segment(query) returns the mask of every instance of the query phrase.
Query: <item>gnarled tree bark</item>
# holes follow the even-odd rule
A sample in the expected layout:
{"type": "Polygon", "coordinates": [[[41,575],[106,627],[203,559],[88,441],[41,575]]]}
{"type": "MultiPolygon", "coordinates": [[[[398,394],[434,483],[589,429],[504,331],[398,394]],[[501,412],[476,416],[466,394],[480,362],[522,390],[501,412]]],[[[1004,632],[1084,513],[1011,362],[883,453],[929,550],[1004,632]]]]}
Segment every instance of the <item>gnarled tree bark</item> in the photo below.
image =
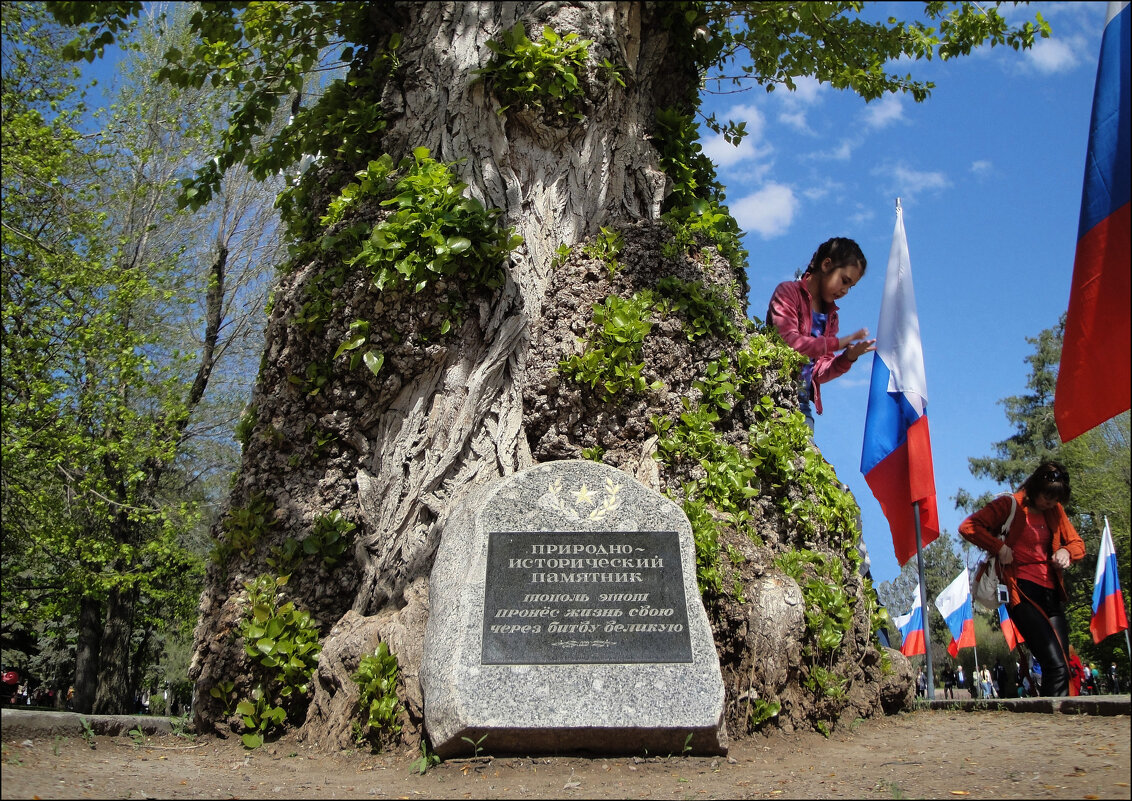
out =
{"type": "MultiPolygon", "coordinates": [[[[699,78],[663,23],[672,8],[657,2],[398,3],[376,23],[369,46],[380,51],[395,28],[402,37],[398,66],[375,98],[388,125],[374,141],[371,159],[388,152],[396,161],[423,145],[439,161],[452,163],[472,194],[524,238],[506,266],[506,282],[497,290],[468,289],[463,324],[445,337],[434,337],[443,284],[414,294],[399,290],[376,291],[368,276],[350,273],[335,291],[336,317],[314,335],[297,321],[307,288],[329,266],[317,260],[297,267],[280,286],[268,328],[265,359],[253,399],[257,420],[231,500],[234,509],[260,494],[270,500],[275,522],[250,556],[211,566],[196,636],[194,667],[197,723],[223,730],[223,706],[208,691],[225,679],[237,680],[237,693],[249,693],[256,682],[236,632],[247,603],[242,583],[266,569],[273,545],[307,534],[319,514],[337,508],[359,527],[354,561],[331,571],[315,564],[299,566],[286,590],[321,622],[324,650],[301,736],[334,748],[344,743],[356,694],[348,677],[378,641],[388,641],[400,660],[409,732],[421,724],[421,701],[415,679],[427,610],[427,578],[446,518],[468,488],[537,462],[580,455],[584,447],[601,447],[606,460],[673,494],[696,466],[662,471],[653,457],[657,440],[647,421],[652,413],[678,418],[705,365],[733,346],[706,336],[693,345],[674,316],[658,322],[643,355],[652,378],[663,378],[666,389],[610,404],[562,380],[557,361],[579,351],[594,302],[652,287],[664,274],[701,282],[737,297],[732,322],[743,330],[746,281],[709,247],[683,257],[664,256],[662,245],[672,236],[658,220],[668,184],[652,139],[658,108],[695,109],[699,78]],[[584,120],[528,108],[501,109],[489,81],[477,75],[493,54],[487,45],[520,21],[534,39],[544,25],[591,40],[590,67],[606,59],[620,66],[625,87],[585,74],[584,120]],[[297,387],[309,364],[330,359],[354,318],[383,333],[385,365],[376,379],[335,362],[330,380],[315,395],[297,387]],[[568,260],[554,259],[561,245],[572,247],[595,236],[603,226],[622,232],[626,243],[618,273],[574,249],[568,260]],[[312,430],[331,438],[328,451],[312,445],[312,430]]],[[[774,604],[761,592],[766,608],[735,612],[744,626],[771,629],[784,622],[776,609],[796,607],[797,585],[774,604]]],[[[770,546],[750,551],[768,566],[774,550],[795,547],[799,535],[773,532],[783,522],[767,510],[770,546]]],[[[765,385],[749,390],[752,399],[771,394],[780,405],[793,405],[791,385],[768,374],[765,385]]],[[[749,397],[727,418],[734,442],[745,443],[752,402],[749,397]]],[[[782,664],[771,681],[778,690],[798,677],[782,664]]],[[[720,632],[721,650],[743,648],[729,632],[720,632]]],[[[742,654],[729,670],[760,670],[742,654]]],[[[867,619],[856,635],[865,649],[869,633],[867,619]]],[[[778,573],[777,586],[794,582],[778,573]]]]}

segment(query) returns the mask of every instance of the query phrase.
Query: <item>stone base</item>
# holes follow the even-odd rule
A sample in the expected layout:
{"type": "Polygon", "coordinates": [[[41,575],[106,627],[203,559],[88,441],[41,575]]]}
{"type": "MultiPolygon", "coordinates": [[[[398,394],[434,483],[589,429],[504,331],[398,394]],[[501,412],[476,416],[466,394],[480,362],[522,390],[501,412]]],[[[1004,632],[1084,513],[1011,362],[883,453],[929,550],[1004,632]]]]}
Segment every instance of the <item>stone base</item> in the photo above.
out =
{"type": "MultiPolygon", "coordinates": [[[[473,491],[444,531],[430,581],[430,608],[421,673],[426,728],[434,751],[442,757],[490,754],[714,755],[727,753],[723,684],[710,627],[695,581],[695,555],[690,523],[678,506],[613,467],[587,461],[563,461],[540,465],[473,491]],[[486,593],[489,537],[493,532],[547,532],[545,542],[575,542],[570,533],[584,533],[592,542],[607,543],[614,553],[624,553],[627,532],[677,532],[679,556],[642,562],[641,576],[622,585],[589,584],[589,568],[578,568],[578,583],[534,584],[529,588],[530,598],[587,598],[577,602],[525,603],[527,574],[515,567],[514,585],[507,588],[507,609],[521,611],[506,622],[539,626],[545,634],[551,622],[583,621],[560,639],[569,641],[561,659],[570,664],[548,664],[542,649],[535,664],[484,664],[484,632],[498,617],[494,608],[485,618],[485,596],[501,595],[500,585],[486,593]],[[675,621],[686,634],[683,650],[673,647],[649,651],[649,662],[609,663],[600,654],[624,654],[625,642],[648,635],[656,621],[675,621]],[[683,608],[668,616],[643,619],[637,611],[648,603],[622,604],[620,613],[609,610],[617,604],[601,600],[612,588],[629,591],[644,588],[649,602],[680,597],[683,608]]],[[[493,576],[507,575],[498,564],[493,566],[493,576]]],[[[515,637],[534,636],[516,629],[515,637]]]]}

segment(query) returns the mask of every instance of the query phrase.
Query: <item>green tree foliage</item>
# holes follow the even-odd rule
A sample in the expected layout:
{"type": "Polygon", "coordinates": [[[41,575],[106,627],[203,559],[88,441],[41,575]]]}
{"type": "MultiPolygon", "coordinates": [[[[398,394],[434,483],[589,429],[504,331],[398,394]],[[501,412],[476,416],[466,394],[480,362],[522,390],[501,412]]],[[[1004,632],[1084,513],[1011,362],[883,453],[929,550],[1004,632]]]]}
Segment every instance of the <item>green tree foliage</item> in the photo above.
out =
{"type": "MultiPolygon", "coordinates": [[[[101,120],[88,115],[76,69],[59,69],[63,50],[76,34],[54,23],[39,3],[4,5],[3,126],[3,587],[4,646],[33,659],[57,652],[52,664],[74,664],[77,708],[126,712],[147,665],[159,659],[166,630],[191,626],[203,576],[202,562],[188,539],[198,523],[199,475],[209,473],[207,429],[217,418],[193,423],[220,357],[244,338],[251,323],[228,307],[252,279],[242,240],[263,247],[272,236],[259,211],[270,203],[232,190],[241,178],[233,171],[210,209],[193,216],[176,212],[175,182],[211,150],[222,97],[215,93],[158,89],[151,79],[158,36],[151,27],[138,34],[114,108],[101,120]]],[[[64,690],[70,681],[41,663],[39,675],[64,690]]]]}
{"type": "MultiPolygon", "coordinates": [[[[225,92],[224,120],[208,143],[212,157],[186,159],[179,175],[181,206],[200,211],[224,195],[224,180],[243,169],[259,180],[289,172],[307,156],[321,154],[330,167],[279,200],[295,238],[322,238],[318,223],[326,205],[313,202],[316,192],[331,196],[376,154],[369,152],[385,125],[381,92],[388,69],[400,61],[398,24],[407,4],[346,2],[205,3],[190,10],[188,37],[167,42],[158,75],[168,89],[167,103],[208,88],[225,92]],[[306,103],[312,83],[326,70],[338,71],[325,90],[306,103]],[[290,110],[290,122],[273,136],[272,125],[290,110]]],[[[112,345],[110,354],[87,359],[85,351],[64,361],[73,375],[65,390],[47,392],[40,404],[67,401],[65,421],[81,420],[87,446],[78,465],[55,465],[36,454],[34,460],[59,486],[83,501],[86,522],[68,511],[66,543],[104,542],[97,554],[83,554],[99,572],[76,559],[106,592],[107,618],[121,624],[105,642],[123,642],[143,579],[135,558],[153,530],[175,537],[184,527],[158,495],[184,445],[187,420],[210,377],[209,335],[219,331],[209,316],[204,357],[186,395],[184,361],[154,330],[176,298],[173,265],[155,261],[125,233],[151,232],[151,227],[115,228],[107,217],[111,238],[93,236],[68,250],[105,272],[87,279],[93,294],[117,305],[104,306],[105,335],[87,324],[81,334],[112,345]],[[113,265],[113,282],[104,274],[113,265]]],[[[982,44],[1026,47],[1047,31],[1042,20],[1012,28],[994,6],[930,2],[915,10],[922,21],[867,22],[858,2],[747,3],[683,2],[664,4],[673,47],[683,47],[703,79],[724,77],[730,67],[769,90],[807,75],[872,99],[890,92],[910,92],[918,101],[926,98],[932,86],[892,72],[889,66],[919,59],[961,55],[982,44]]],[[[81,35],[56,52],[91,60],[121,38],[147,6],[139,2],[49,2],[46,6],[61,24],[77,26],[81,35]]],[[[690,166],[678,180],[710,185],[692,154],[666,153],[666,170],[679,162],[690,166]]],[[[168,198],[170,183],[146,184],[146,198],[168,198]]],[[[718,218],[706,204],[690,204],[699,220],[718,218]]],[[[208,275],[206,302],[222,284],[215,269],[208,275]]],[[[683,117],[670,120],[672,130],[689,130],[683,117]]],[[[43,381],[54,380],[61,372],[41,367],[43,381]]],[[[726,126],[730,139],[742,136],[741,126],[726,126]]],[[[211,265],[225,266],[220,247],[211,265]]],[[[167,256],[175,264],[182,250],[174,248],[167,256]]]]}
{"type": "MultiPolygon", "coordinates": [[[[943,618],[934,605],[934,600],[955,578],[965,565],[956,550],[956,537],[945,530],[937,539],[923,549],[924,575],[928,608],[928,623],[932,640],[933,668],[937,677],[944,664],[948,661],[947,647],[951,640],[951,634],[943,618]]],[[[880,583],[877,588],[878,596],[892,617],[904,614],[911,610],[918,581],[916,559],[910,559],[892,581],[880,583]]],[[[899,647],[901,639],[898,630],[890,631],[893,647],[899,647]]]]}
{"type": "MultiPolygon", "coordinates": [[[[1065,509],[1087,546],[1086,557],[1065,572],[1069,597],[1070,639],[1084,661],[1106,666],[1113,660],[1126,671],[1128,663],[1123,636],[1114,636],[1094,645],[1089,630],[1093,585],[1101,534],[1106,517],[1109,522],[1117,555],[1120,584],[1124,591],[1126,613],[1129,607],[1130,489],[1130,417],[1127,411],[1065,444],[1060,441],[1054,420],[1053,403],[1064,330],[1064,315],[1058,324],[1027,340],[1036,347],[1033,354],[1027,358],[1031,368],[1026,393],[1000,400],[1016,433],[993,446],[995,456],[969,459],[972,475],[1002,483],[1003,491],[1016,489],[1030,474],[1041,459],[1054,458],[1065,464],[1071,476],[1072,499],[1065,509]]],[[[973,511],[987,502],[991,495],[976,497],[961,488],[956,497],[957,507],[973,511]]]]}
{"type": "MultiPolygon", "coordinates": [[[[375,4],[349,2],[205,4],[192,16],[191,25],[198,39],[190,48],[169,47],[161,77],[177,87],[228,86],[236,88],[228,127],[216,156],[185,184],[184,202],[200,206],[218,189],[223,172],[237,164],[246,163],[257,177],[272,174],[298,163],[304,153],[349,156],[354,137],[370,135],[383,126],[372,103],[354,103],[380,75],[380,58],[367,47],[374,34],[395,21],[375,4]],[[345,67],[345,78],[331,86],[318,102],[296,114],[289,126],[264,145],[260,142],[277,109],[303,93],[306,82],[323,70],[345,67]]],[[[944,59],[965,55],[982,45],[1027,48],[1050,31],[1040,14],[1014,28],[994,5],[925,1],[919,20],[870,21],[862,13],[865,2],[672,2],[669,24],[685,44],[706,81],[741,83],[751,80],[770,91],[779,86],[793,90],[795,79],[808,75],[871,100],[893,92],[909,92],[918,102],[927,98],[935,85],[892,71],[892,65],[938,57],[944,59]]],[[[70,44],[71,56],[93,59],[142,8],[141,2],[50,2],[46,4],[61,22],[88,26],[88,39],[70,44]]],[[[742,125],[722,124],[711,117],[707,126],[737,140],[744,135],[742,125]]]]}

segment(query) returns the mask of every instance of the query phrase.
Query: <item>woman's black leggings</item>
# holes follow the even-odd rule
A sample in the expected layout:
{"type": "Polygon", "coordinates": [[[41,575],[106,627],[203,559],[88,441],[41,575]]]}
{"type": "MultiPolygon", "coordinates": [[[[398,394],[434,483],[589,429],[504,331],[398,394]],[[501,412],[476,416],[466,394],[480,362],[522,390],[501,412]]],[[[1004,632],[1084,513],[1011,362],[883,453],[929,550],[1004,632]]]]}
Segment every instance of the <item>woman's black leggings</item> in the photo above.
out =
{"type": "Polygon", "coordinates": [[[1030,581],[1018,580],[1022,597],[1019,604],[1010,607],[1009,613],[1034,657],[1041,664],[1041,696],[1068,696],[1069,674],[1067,660],[1068,642],[1068,626],[1063,603],[1057,590],[1043,587],[1030,581]]]}

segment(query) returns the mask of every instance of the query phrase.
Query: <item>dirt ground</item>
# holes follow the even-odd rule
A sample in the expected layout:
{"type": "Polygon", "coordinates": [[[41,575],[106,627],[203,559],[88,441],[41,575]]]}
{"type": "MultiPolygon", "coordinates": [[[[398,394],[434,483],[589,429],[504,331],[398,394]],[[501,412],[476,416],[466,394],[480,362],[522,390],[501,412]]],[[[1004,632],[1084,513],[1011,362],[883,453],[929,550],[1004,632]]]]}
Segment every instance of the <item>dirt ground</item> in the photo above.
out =
{"type": "Polygon", "coordinates": [[[419,754],[408,752],[374,754],[358,751],[321,756],[285,740],[248,753],[235,739],[162,737],[95,736],[93,750],[82,736],[3,740],[1,795],[3,799],[143,798],[395,798],[408,799],[517,798],[720,799],[777,798],[1130,798],[1130,718],[1057,714],[1025,714],[1002,711],[935,711],[918,712],[858,723],[853,729],[826,738],[818,734],[758,737],[733,744],[727,757],[452,759],[421,773],[410,767],[419,754]]]}

